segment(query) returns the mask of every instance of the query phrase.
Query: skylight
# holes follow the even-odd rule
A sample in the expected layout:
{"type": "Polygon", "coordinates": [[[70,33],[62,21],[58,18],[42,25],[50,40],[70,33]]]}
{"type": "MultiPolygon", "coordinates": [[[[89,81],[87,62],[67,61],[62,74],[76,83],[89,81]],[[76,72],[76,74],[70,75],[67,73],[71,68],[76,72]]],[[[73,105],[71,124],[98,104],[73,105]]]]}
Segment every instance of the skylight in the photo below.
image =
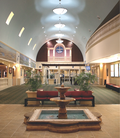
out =
{"type": "Polygon", "coordinates": [[[13,18],[14,14],[15,13],[11,12],[8,17],[6,21],[6,24],[9,25],[12,18],[13,18]]]}
{"type": "Polygon", "coordinates": [[[23,26],[19,34],[19,36],[20,38],[25,28],[23,26]]]}
{"type": "Polygon", "coordinates": [[[30,44],[32,40],[32,39],[31,37],[28,43],[29,46],[30,44]]]}
{"type": "Polygon", "coordinates": [[[36,43],[33,48],[33,51],[35,49],[36,45],[36,43]]]}

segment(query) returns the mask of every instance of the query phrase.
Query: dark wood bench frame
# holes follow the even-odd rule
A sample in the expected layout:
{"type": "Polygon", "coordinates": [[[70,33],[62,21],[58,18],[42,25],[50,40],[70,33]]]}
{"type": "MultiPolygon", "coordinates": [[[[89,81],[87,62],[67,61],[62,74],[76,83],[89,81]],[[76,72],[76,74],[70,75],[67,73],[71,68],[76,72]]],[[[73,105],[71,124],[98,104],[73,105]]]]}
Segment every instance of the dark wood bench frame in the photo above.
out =
{"type": "Polygon", "coordinates": [[[110,89],[119,93],[120,93],[120,87],[117,87],[117,86],[113,84],[114,85],[110,84],[106,84],[106,88],[110,89]]]}
{"type": "Polygon", "coordinates": [[[28,105],[28,101],[41,101],[43,106],[44,102],[45,101],[50,101],[48,99],[44,100],[39,100],[35,98],[25,98],[24,102],[24,106],[27,106],[28,105]]]}
{"type": "MultiPolygon", "coordinates": [[[[46,99],[43,100],[39,100],[35,98],[25,98],[24,102],[24,106],[27,106],[29,100],[30,101],[41,101],[43,106],[44,102],[45,101],[49,101],[49,99],[44,100],[46,99]]],[[[92,101],[92,105],[94,108],[95,104],[95,99],[93,95],[92,94],[93,99],[91,100],[83,100],[85,99],[75,100],[74,103],[76,104],[77,101],[92,101]]]]}
{"type": "Polygon", "coordinates": [[[76,101],[92,101],[92,106],[95,107],[95,98],[92,94],[92,96],[90,96],[94,98],[89,100],[82,99],[74,101],[76,105],[76,101]]]}

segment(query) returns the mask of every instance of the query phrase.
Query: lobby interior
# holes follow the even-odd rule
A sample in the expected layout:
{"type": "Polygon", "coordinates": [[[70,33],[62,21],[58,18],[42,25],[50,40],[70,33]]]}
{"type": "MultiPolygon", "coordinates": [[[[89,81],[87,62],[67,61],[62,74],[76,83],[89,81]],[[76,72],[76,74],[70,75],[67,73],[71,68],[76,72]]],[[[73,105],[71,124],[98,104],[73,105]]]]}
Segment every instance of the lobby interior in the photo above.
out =
{"type": "MultiPolygon", "coordinates": [[[[32,71],[40,72],[42,75],[42,83],[44,88],[50,86],[48,89],[52,86],[53,87],[61,85],[61,77],[65,86],[70,86],[71,88],[75,88],[74,82],[74,78],[82,72],[91,73],[96,75],[97,79],[94,85],[96,88],[107,91],[106,84],[113,85],[118,88],[120,88],[120,12],[120,4],[119,0],[88,0],[45,0],[11,0],[13,1],[5,0],[0,2],[0,28],[1,32],[0,37],[0,123],[0,138],[49,138],[65,138],[69,137],[82,138],[120,138],[120,102],[119,97],[120,91],[115,91],[110,89],[110,93],[114,93],[118,95],[118,103],[105,104],[96,102],[95,107],[92,107],[86,104],[69,105],[66,109],[88,109],[93,112],[98,112],[102,114],[101,130],[97,131],[80,131],[72,133],[55,133],[47,131],[26,131],[26,126],[23,122],[25,113],[30,112],[38,108],[41,109],[55,109],[58,107],[54,104],[48,105],[32,106],[24,107],[24,104],[14,102],[14,94],[13,97],[13,104],[3,102],[5,98],[1,99],[5,92],[5,96],[11,92],[9,88],[20,86],[24,86],[26,76],[26,72],[29,68],[32,71]],[[61,7],[67,10],[63,15],[63,13],[55,14],[53,10],[61,7]],[[50,78],[53,74],[54,78],[50,78]]],[[[97,92],[92,94],[97,96],[97,92]]],[[[95,98],[99,100],[99,97],[95,98]]]]}

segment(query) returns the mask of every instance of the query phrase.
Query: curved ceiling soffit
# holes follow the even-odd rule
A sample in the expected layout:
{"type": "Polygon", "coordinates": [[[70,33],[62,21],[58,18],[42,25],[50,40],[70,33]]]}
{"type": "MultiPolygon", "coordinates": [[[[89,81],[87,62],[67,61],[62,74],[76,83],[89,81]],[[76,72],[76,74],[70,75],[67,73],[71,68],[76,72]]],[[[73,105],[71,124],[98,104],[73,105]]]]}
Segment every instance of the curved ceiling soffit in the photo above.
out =
{"type": "MultiPolygon", "coordinates": [[[[65,40],[69,42],[72,42],[73,44],[76,45],[79,49],[81,51],[82,55],[85,62],[85,48],[83,49],[83,48],[81,44],[79,44],[79,46],[74,42],[69,39],[61,38],[63,41],[65,40]]],[[[38,46],[36,47],[36,56],[35,57],[37,57],[37,55],[41,47],[44,46],[45,44],[50,41],[54,41],[57,40],[58,38],[55,37],[49,40],[49,41],[47,41],[41,45],[41,42],[37,43],[38,46]],[[40,45],[41,45],[41,46],[40,45]]],[[[56,42],[57,45],[57,42],[56,42]]]]}
{"type": "MultiPolygon", "coordinates": [[[[62,39],[62,40],[67,42],[67,43],[71,42],[73,43],[68,45],[73,45],[73,44],[77,47],[78,47],[78,49],[79,49],[83,57],[83,61],[85,61],[85,57],[83,51],[73,42],[71,40],[67,39],[62,39]]],[[[57,41],[56,37],[55,39],[52,39],[46,42],[40,47],[39,48],[37,52],[36,53],[36,58],[41,47],[45,46],[46,44],[47,46],[47,42],[51,41],[56,44],[53,45],[55,46],[57,44],[56,39],[57,41]]],[[[64,43],[65,42],[61,43],[64,44],[64,43]]]]}
{"type": "MultiPolygon", "coordinates": [[[[48,19],[51,17],[49,16],[54,17],[53,14],[52,9],[56,8],[58,4],[58,0],[38,0],[30,1],[29,4],[25,1],[16,1],[14,0],[14,4],[9,2],[8,0],[4,0],[6,1],[1,1],[0,3],[2,3],[0,7],[1,7],[2,13],[1,11],[0,17],[2,17],[2,19],[0,22],[1,32],[7,33],[3,37],[2,34],[0,36],[2,41],[27,56],[33,59],[34,60],[38,51],[41,45],[45,43],[49,40],[56,38],[54,35],[55,32],[58,33],[58,31],[53,29],[54,27],[53,22],[50,20],[50,27],[48,19]],[[12,8],[14,12],[15,10],[15,15],[10,26],[11,27],[6,27],[3,23],[11,10],[12,8]],[[25,30],[21,38],[18,38],[18,35],[16,36],[20,30],[23,24],[24,28],[25,26],[25,30]],[[32,37],[33,38],[28,50],[28,44],[27,46],[28,40],[32,37]],[[46,39],[44,34],[43,31],[45,30],[48,34],[48,39],[46,39]],[[36,46],[34,50],[33,49],[34,44],[36,44],[36,46]],[[45,28],[43,29],[42,28],[45,24],[45,28]],[[21,12],[21,8],[23,9],[21,12]],[[45,15],[46,19],[44,17],[45,15]]],[[[94,11],[93,2],[92,4],[90,1],[82,0],[67,0],[63,1],[62,2],[63,7],[67,8],[69,12],[68,12],[63,16],[60,18],[65,20],[62,20],[66,23],[66,27],[65,25],[66,31],[63,33],[65,34],[64,38],[71,40],[77,45],[81,51],[84,57],[85,50],[85,46],[90,34],[92,33],[93,30],[94,32],[94,28],[91,29],[91,33],[88,32],[88,27],[86,24],[88,21],[89,17],[89,12],[90,10],[92,13],[91,20],[89,20],[89,23],[93,18],[93,22],[91,22],[92,27],[97,27],[98,27],[98,25],[94,19],[96,13],[91,11],[91,7],[89,9],[88,7],[90,3],[94,11]],[[78,27],[78,30],[75,29],[76,24],[82,25],[82,29],[78,27]],[[75,35],[74,39],[72,40],[72,35],[74,35],[74,31],[77,31],[75,35]],[[65,18],[68,14],[68,23],[65,19],[65,18]],[[85,32],[84,27],[86,27],[87,32],[85,32]],[[85,16],[80,15],[84,13],[85,16]],[[82,35],[86,37],[86,40],[83,36],[82,38],[82,35]],[[83,17],[87,16],[87,19],[83,17]],[[86,36],[86,34],[89,34],[89,35],[86,36]],[[83,24],[83,20],[85,24],[83,24]],[[72,32],[70,31],[73,30],[72,32]]],[[[97,5],[98,14],[100,9],[101,16],[104,18],[108,12],[109,12],[109,7],[107,4],[110,0],[103,1],[97,0],[94,4],[97,5]],[[104,7],[104,9],[102,13],[101,10],[101,6],[104,7]],[[106,13],[105,10],[106,10],[108,11],[106,13]],[[103,13],[104,11],[104,17],[103,13]]],[[[109,4],[111,6],[110,8],[112,8],[114,4],[114,3],[119,0],[116,0],[112,1],[111,0],[109,4]]],[[[55,17],[58,19],[53,19],[53,21],[57,22],[59,18],[55,17]]]]}
{"type": "MultiPolygon", "coordinates": [[[[66,24],[67,27],[64,27],[65,30],[62,30],[61,28],[61,33],[62,31],[65,35],[64,38],[68,39],[73,41],[73,37],[74,33],[76,33],[74,40],[74,44],[75,42],[79,48],[80,49],[82,53],[84,58],[85,58],[85,48],[88,38],[90,34],[87,36],[87,40],[84,36],[80,38],[79,39],[79,34],[74,31],[76,31],[76,26],[81,23],[80,21],[80,17],[79,17],[81,13],[85,8],[87,5],[88,4],[86,0],[75,0],[73,3],[73,0],[65,0],[67,1],[62,1],[62,5],[63,7],[68,9],[69,13],[68,11],[65,15],[61,15],[61,21],[66,24]]],[[[44,36],[38,35],[37,39],[36,48],[35,50],[37,54],[37,52],[42,44],[43,44],[49,40],[56,38],[55,33],[58,33],[59,30],[58,29],[54,27],[55,22],[58,23],[59,19],[59,15],[54,14],[52,11],[52,9],[56,8],[59,5],[57,0],[44,0],[38,1],[40,0],[35,0],[34,2],[35,8],[38,13],[40,13],[41,17],[39,18],[39,22],[44,26],[44,30],[42,30],[46,33],[43,35],[47,35],[46,38],[44,36]],[[46,9],[48,10],[45,10],[46,9]]],[[[83,28],[81,28],[80,32],[83,32],[83,28]]]]}
{"type": "MultiPolygon", "coordinates": [[[[85,7],[85,0],[78,0],[74,1],[74,2],[70,0],[62,1],[62,5],[63,7],[68,9],[68,11],[70,11],[63,15],[57,15],[50,11],[55,8],[59,5],[58,1],[48,0],[41,1],[37,0],[35,0],[35,7],[36,9],[41,15],[40,21],[41,23],[44,27],[44,31],[46,38],[46,42],[49,40],[57,38],[55,35],[56,34],[58,34],[59,30],[58,28],[54,27],[55,22],[58,23],[59,21],[59,17],[62,17],[60,18],[63,23],[67,24],[67,26],[65,26],[63,30],[61,27],[60,32],[60,33],[64,33],[64,37],[60,37],[62,38],[70,40],[74,41],[72,40],[75,38],[73,38],[76,32],[76,28],[75,28],[80,22],[80,20],[78,14],[79,13],[83,11],[85,7]],[[43,9],[47,9],[46,11],[43,9]],[[47,5],[46,3],[47,1],[47,5]]],[[[84,43],[84,48],[81,47],[83,47],[81,43],[80,45],[79,38],[78,36],[78,43],[76,40],[77,45],[81,51],[84,57],[85,49],[85,45],[84,43]]],[[[37,47],[41,46],[39,45],[40,43],[44,44],[45,42],[38,40],[37,45],[36,49],[40,49],[37,47]]]]}

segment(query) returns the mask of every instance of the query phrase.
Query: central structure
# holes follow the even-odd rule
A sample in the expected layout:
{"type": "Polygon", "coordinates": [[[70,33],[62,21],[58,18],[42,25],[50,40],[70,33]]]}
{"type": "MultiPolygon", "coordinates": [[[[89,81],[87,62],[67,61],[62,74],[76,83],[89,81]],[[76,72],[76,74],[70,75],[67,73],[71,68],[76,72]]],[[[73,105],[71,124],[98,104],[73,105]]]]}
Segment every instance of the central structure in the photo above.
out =
{"type": "Polygon", "coordinates": [[[50,100],[56,102],[59,106],[59,110],[57,109],[47,109],[43,110],[39,109],[36,109],[33,114],[27,122],[27,125],[26,130],[30,131],[33,130],[37,130],[43,131],[41,130],[46,130],[54,132],[66,133],[75,132],[81,130],[99,130],[101,129],[100,122],[102,122],[90,112],[89,109],[81,109],[73,110],[75,109],[70,110],[69,109],[67,113],[66,106],[70,102],[75,100],[74,98],[66,97],[65,98],[65,94],[70,87],[64,87],[64,85],[61,85],[61,87],[55,87],[58,91],[60,93],[60,97],[51,98],[50,100]]]}
{"type": "Polygon", "coordinates": [[[64,87],[64,85],[61,85],[61,87],[55,87],[58,91],[60,93],[60,97],[52,98],[49,100],[56,102],[56,104],[58,104],[60,108],[59,109],[58,114],[59,112],[58,117],[60,119],[67,119],[67,114],[66,105],[70,103],[69,102],[76,100],[73,98],[69,98],[65,97],[65,94],[70,87],[64,87]]]}

